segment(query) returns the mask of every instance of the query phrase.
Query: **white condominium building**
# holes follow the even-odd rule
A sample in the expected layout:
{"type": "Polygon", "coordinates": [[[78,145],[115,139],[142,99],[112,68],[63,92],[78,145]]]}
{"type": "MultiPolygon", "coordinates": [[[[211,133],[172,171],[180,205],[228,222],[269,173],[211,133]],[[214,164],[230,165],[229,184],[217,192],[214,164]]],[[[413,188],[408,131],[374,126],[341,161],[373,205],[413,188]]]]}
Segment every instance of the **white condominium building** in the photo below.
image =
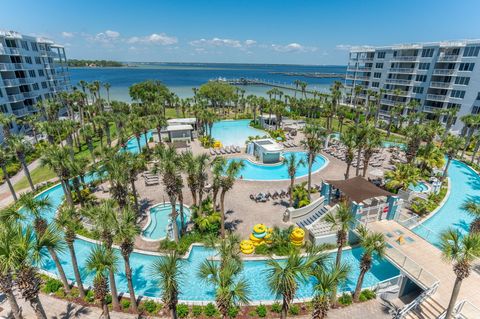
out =
{"type": "MultiPolygon", "coordinates": [[[[383,47],[361,47],[353,48],[350,52],[345,84],[347,92],[353,100],[365,102],[367,90],[381,93],[381,116],[388,117],[390,108],[397,104],[406,104],[416,99],[419,103],[419,109],[426,113],[428,118],[432,118],[437,111],[452,108],[459,108],[452,131],[459,132],[464,125],[458,118],[468,114],[480,114],[480,40],[459,41],[413,44],[406,44],[383,47]],[[355,86],[362,86],[362,93],[355,94],[355,86]]],[[[442,116],[441,120],[446,121],[446,116],[442,116]]]]}
{"type": "MultiPolygon", "coordinates": [[[[56,93],[70,89],[70,83],[64,47],[58,45],[47,39],[23,35],[16,32],[0,30],[0,112],[11,114],[20,117],[39,111],[34,105],[40,101],[54,97],[56,93]]],[[[25,127],[15,123],[11,123],[11,131],[15,133],[24,133],[25,127]]],[[[4,140],[1,134],[0,141],[4,140]]]]}

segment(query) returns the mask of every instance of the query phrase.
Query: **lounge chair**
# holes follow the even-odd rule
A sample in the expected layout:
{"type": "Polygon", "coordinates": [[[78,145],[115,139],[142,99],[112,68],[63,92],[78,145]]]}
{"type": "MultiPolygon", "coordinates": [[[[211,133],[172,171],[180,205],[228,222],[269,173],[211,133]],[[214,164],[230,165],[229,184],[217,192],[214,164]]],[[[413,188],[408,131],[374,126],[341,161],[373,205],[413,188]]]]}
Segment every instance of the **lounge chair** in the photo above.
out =
{"type": "Polygon", "coordinates": [[[212,149],[214,148],[210,148],[210,155],[212,155],[212,156],[216,154],[214,150],[212,149]]]}
{"type": "Polygon", "coordinates": [[[227,154],[231,154],[231,151],[229,146],[227,146],[225,147],[225,151],[227,154]]]}
{"type": "Polygon", "coordinates": [[[215,149],[214,152],[215,150],[216,155],[221,155],[221,153],[219,149],[215,149]]]}
{"type": "Polygon", "coordinates": [[[239,146],[235,146],[235,149],[237,153],[241,153],[241,150],[239,146]]]}
{"type": "Polygon", "coordinates": [[[224,155],[226,154],[226,150],[224,148],[220,148],[220,152],[223,156],[224,155]]]}

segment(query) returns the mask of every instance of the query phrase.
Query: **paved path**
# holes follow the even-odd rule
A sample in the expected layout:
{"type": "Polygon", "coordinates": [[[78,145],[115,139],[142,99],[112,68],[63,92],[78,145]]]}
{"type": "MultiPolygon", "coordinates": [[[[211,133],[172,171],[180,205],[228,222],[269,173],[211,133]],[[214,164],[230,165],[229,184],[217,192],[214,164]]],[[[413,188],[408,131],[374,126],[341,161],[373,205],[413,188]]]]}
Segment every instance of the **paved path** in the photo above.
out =
{"type": "MultiPolygon", "coordinates": [[[[432,283],[431,273],[439,281],[439,285],[435,294],[430,298],[430,302],[425,305],[426,308],[435,305],[436,311],[441,313],[447,308],[456,277],[453,271],[451,264],[444,261],[440,250],[410,230],[402,226],[395,221],[388,220],[384,220],[368,224],[369,229],[385,234],[387,241],[393,248],[387,249],[387,257],[393,262],[401,267],[402,263],[399,260],[399,252],[415,262],[419,266],[415,269],[408,260],[406,269],[409,274],[419,278],[423,282],[427,285],[432,283]],[[399,236],[398,231],[403,232],[403,236],[405,240],[404,244],[399,244],[397,240],[399,236]]],[[[480,309],[480,276],[477,272],[472,271],[469,277],[463,281],[457,301],[468,300],[471,304],[480,309]]],[[[425,309],[426,312],[432,309],[425,309]]]]}

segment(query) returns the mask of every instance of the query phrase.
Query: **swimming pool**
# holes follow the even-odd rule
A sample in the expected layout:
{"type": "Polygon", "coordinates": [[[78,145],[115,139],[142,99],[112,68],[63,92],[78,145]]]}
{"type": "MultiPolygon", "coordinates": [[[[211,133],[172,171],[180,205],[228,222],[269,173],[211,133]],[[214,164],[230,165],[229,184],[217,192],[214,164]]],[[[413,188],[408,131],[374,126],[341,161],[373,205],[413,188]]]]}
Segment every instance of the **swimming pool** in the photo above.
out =
{"type": "MultiPolygon", "coordinates": [[[[215,252],[202,246],[194,246],[188,258],[183,261],[183,275],[181,279],[182,283],[179,298],[186,301],[214,301],[214,291],[213,287],[205,283],[197,277],[198,269],[200,265],[205,259],[215,255],[215,252]]],[[[157,258],[163,258],[151,253],[143,253],[135,251],[130,257],[134,287],[138,295],[159,298],[161,293],[155,280],[150,267],[157,258]]],[[[265,260],[245,261],[243,275],[249,283],[251,288],[250,297],[252,301],[271,300],[276,299],[268,287],[266,278],[268,267],[265,260]]],[[[385,260],[381,261],[375,258],[372,269],[366,274],[363,286],[364,288],[373,286],[379,282],[396,276],[400,273],[394,266],[385,260]]],[[[353,291],[359,272],[359,265],[362,252],[361,247],[343,251],[342,260],[352,266],[347,282],[338,290],[343,291],[353,291]]],[[[85,272],[85,264],[91,250],[95,243],[78,237],[74,242],[79,266],[85,286],[93,285],[93,274],[85,272]]],[[[43,215],[49,223],[53,222],[56,211],[62,202],[64,194],[61,185],[58,184],[37,195],[41,198],[49,197],[53,207],[43,210],[43,215]]],[[[116,276],[117,290],[128,294],[128,287],[124,270],[124,264],[119,251],[115,248],[115,252],[119,255],[118,272],[116,276]]],[[[74,274],[68,249],[58,253],[61,263],[68,279],[74,281],[74,274]]],[[[313,279],[305,284],[301,284],[295,297],[300,298],[312,297],[313,279]]],[[[55,265],[48,255],[40,266],[44,270],[53,274],[58,274],[55,265]]],[[[86,177],[88,182],[97,176],[93,174],[86,177]]],[[[131,147],[133,152],[138,151],[138,147],[131,147]]],[[[334,260],[335,253],[331,253],[331,259],[334,260]]]]}
{"type": "MultiPolygon", "coordinates": [[[[172,206],[170,203],[163,203],[153,206],[149,211],[149,222],[146,227],[142,232],[142,236],[150,240],[158,240],[163,239],[167,237],[167,232],[172,206]]],[[[183,206],[184,216],[184,223],[186,224],[190,219],[191,213],[188,207],[183,206]]],[[[180,205],[177,203],[176,208],[178,215],[176,219],[179,230],[181,227],[180,205]]]]}
{"type": "Polygon", "coordinates": [[[225,146],[235,145],[240,146],[244,146],[249,136],[260,136],[262,137],[266,135],[268,136],[268,132],[254,128],[249,125],[251,120],[247,119],[245,120],[230,120],[215,122],[212,128],[212,137],[216,140],[218,140],[225,146]]]}
{"type": "Polygon", "coordinates": [[[427,192],[429,190],[429,186],[424,182],[418,182],[417,185],[410,184],[409,187],[409,189],[415,192],[422,193],[427,192]]]}
{"type": "MultiPolygon", "coordinates": [[[[403,150],[406,149],[406,145],[403,143],[394,142],[388,141],[382,141],[382,146],[383,148],[398,147],[403,150]]],[[[338,132],[336,133],[334,133],[330,134],[330,138],[340,140],[340,133],[338,132]]]]}
{"type": "MultiPolygon", "coordinates": [[[[272,165],[259,164],[243,159],[244,167],[239,174],[238,177],[246,180],[261,180],[265,181],[272,180],[286,180],[290,179],[287,168],[285,163],[272,164],[272,165]]],[[[305,152],[284,152],[284,157],[288,158],[293,153],[296,155],[298,162],[302,158],[306,165],[297,168],[296,177],[302,177],[308,175],[308,166],[307,153],[305,152]]],[[[312,173],[323,169],[329,161],[321,155],[317,155],[312,166],[312,173]]],[[[233,158],[228,161],[240,161],[240,158],[233,158]]]]}

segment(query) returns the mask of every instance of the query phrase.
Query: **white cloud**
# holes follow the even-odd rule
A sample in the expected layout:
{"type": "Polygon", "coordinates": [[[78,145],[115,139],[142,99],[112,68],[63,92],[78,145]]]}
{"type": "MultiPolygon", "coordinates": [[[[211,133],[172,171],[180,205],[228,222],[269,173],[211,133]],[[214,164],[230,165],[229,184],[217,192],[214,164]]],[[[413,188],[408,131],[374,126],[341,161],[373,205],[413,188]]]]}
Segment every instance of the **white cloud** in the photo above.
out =
{"type": "Polygon", "coordinates": [[[203,39],[194,40],[189,43],[191,46],[198,47],[227,47],[236,48],[244,50],[246,48],[256,45],[257,41],[249,39],[244,41],[234,39],[213,37],[215,38],[208,39],[202,38],[203,39]]]}
{"type": "Polygon", "coordinates": [[[284,45],[272,44],[271,46],[275,51],[280,52],[312,52],[317,50],[317,48],[304,46],[298,43],[289,43],[291,44],[284,45]]]}
{"type": "Polygon", "coordinates": [[[125,41],[132,44],[137,43],[155,44],[166,45],[170,45],[178,43],[178,38],[169,36],[164,33],[163,33],[158,34],[154,33],[150,35],[138,37],[138,36],[131,37],[125,41]]]}
{"type": "Polygon", "coordinates": [[[70,32],[67,32],[65,31],[61,33],[62,37],[66,38],[70,38],[74,37],[74,33],[70,32]]]}
{"type": "Polygon", "coordinates": [[[371,48],[371,46],[365,45],[355,45],[343,44],[339,44],[341,45],[336,45],[336,49],[338,50],[349,51],[353,49],[367,48],[371,48]]]}
{"type": "Polygon", "coordinates": [[[118,38],[120,35],[120,33],[116,31],[108,30],[106,30],[105,33],[106,36],[110,38],[118,38]]]}

